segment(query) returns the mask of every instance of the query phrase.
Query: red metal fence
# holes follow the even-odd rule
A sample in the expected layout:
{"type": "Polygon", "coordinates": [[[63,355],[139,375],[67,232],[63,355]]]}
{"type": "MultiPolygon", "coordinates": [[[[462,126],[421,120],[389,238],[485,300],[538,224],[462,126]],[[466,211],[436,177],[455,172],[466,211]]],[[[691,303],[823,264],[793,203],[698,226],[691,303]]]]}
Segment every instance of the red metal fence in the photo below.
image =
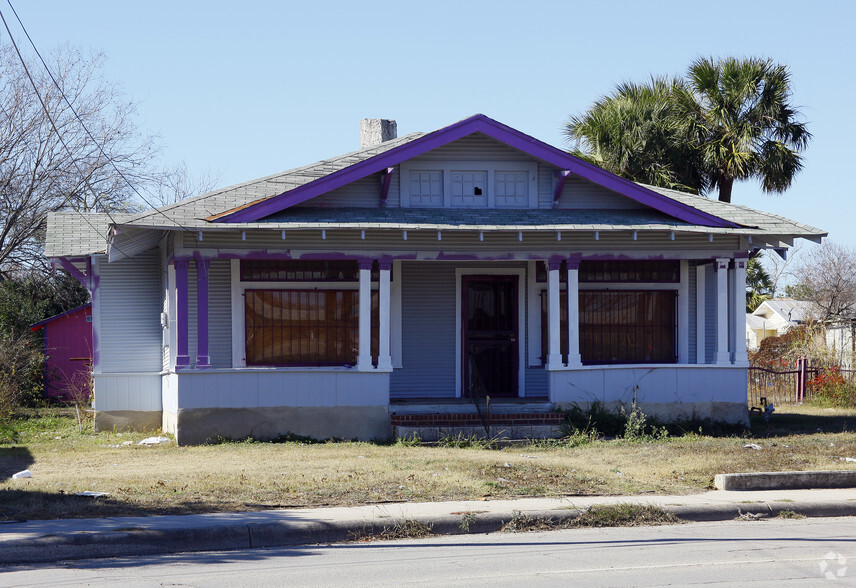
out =
{"type": "Polygon", "coordinates": [[[748,401],[750,406],[758,406],[762,404],[762,398],[766,399],[766,403],[781,404],[798,404],[811,399],[816,387],[814,383],[825,374],[833,373],[842,380],[850,384],[856,384],[856,370],[848,370],[822,365],[815,365],[805,358],[801,358],[790,364],[783,362],[777,366],[769,366],[751,365],[748,371],[748,401]]]}

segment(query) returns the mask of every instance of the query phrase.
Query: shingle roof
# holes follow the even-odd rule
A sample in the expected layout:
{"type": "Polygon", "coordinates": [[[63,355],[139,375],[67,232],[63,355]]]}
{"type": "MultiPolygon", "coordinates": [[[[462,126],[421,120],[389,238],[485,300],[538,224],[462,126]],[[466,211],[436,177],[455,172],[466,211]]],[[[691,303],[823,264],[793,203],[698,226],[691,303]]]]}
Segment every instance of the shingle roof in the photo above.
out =
{"type": "Polygon", "coordinates": [[[131,219],[133,215],[124,214],[88,213],[69,212],[65,213],[49,213],[47,220],[47,226],[45,246],[45,256],[50,257],[73,257],[106,251],[109,230],[109,226],[112,222],[123,223],[131,219]]]}
{"type": "Polygon", "coordinates": [[[233,186],[216,190],[166,206],[144,212],[129,220],[126,224],[138,227],[181,228],[199,229],[210,228],[211,224],[206,218],[224,211],[242,207],[257,201],[277,195],[333,173],[407,143],[425,134],[423,133],[413,133],[385,142],[381,144],[315,163],[233,186]]]}
{"type": "MultiPolygon", "coordinates": [[[[208,218],[227,211],[232,211],[269,199],[351,167],[394,149],[401,148],[430,134],[412,133],[405,136],[340,156],[208,193],[136,215],[112,215],[117,225],[139,229],[191,230],[195,231],[268,229],[335,228],[439,229],[446,230],[650,230],[815,238],[827,235],[819,229],[772,214],[691,194],[650,186],[640,186],[681,205],[724,220],[716,227],[693,224],[655,210],[573,210],[429,209],[292,207],[252,222],[212,223],[208,218]]],[[[46,256],[76,256],[105,251],[109,218],[102,214],[84,216],[75,213],[49,215],[46,256]]]]}

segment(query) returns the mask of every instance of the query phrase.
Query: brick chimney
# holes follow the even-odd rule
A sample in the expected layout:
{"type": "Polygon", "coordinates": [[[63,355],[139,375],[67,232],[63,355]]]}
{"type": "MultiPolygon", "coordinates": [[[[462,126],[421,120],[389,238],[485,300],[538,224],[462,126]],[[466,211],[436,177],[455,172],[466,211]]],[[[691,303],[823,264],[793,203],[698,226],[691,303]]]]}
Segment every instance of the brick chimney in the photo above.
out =
{"type": "Polygon", "coordinates": [[[364,119],[360,121],[360,149],[370,147],[397,138],[397,124],[395,120],[385,119],[364,119]]]}

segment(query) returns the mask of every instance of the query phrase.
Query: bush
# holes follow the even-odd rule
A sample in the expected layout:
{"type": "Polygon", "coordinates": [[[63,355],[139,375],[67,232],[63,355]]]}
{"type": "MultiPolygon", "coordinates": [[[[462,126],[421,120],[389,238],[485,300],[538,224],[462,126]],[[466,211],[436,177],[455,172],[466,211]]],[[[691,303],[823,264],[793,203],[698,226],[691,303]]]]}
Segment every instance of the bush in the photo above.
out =
{"type": "Polygon", "coordinates": [[[31,338],[25,336],[15,337],[0,334],[0,420],[8,418],[16,406],[31,406],[37,403],[41,398],[43,390],[44,358],[41,352],[37,348],[31,338]]]}
{"type": "Polygon", "coordinates": [[[838,366],[823,371],[806,383],[806,388],[811,400],[823,404],[842,407],[849,407],[856,406],[856,383],[847,382],[842,375],[838,366]]]}

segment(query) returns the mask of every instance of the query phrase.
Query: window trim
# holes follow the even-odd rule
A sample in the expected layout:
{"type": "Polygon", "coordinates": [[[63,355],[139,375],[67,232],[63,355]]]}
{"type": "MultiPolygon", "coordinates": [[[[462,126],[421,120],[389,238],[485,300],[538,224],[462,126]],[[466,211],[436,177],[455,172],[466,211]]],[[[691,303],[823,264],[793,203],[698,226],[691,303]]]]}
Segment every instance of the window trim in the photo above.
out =
{"type": "MultiPolygon", "coordinates": [[[[348,281],[311,282],[303,281],[241,281],[240,260],[232,258],[231,264],[232,365],[233,369],[242,369],[285,370],[304,371],[308,369],[336,371],[353,371],[357,368],[350,366],[301,366],[297,365],[275,366],[248,366],[246,360],[245,290],[256,290],[260,289],[273,290],[277,289],[294,290],[299,289],[316,290],[359,290],[359,281],[352,282],[348,281]]],[[[378,289],[378,282],[372,280],[370,289],[374,291],[378,289]]],[[[391,328],[395,320],[391,315],[391,328]]],[[[396,366],[396,359],[393,357],[393,365],[396,366]]],[[[397,274],[392,271],[391,278],[397,274]]],[[[395,311],[391,307],[391,314],[395,311]]],[[[391,344],[391,354],[393,349],[391,344]]]]}
{"type": "Polygon", "coordinates": [[[407,161],[400,164],[400,204],[402,208],[443,208],[466,209],[533,209],[538,208],[538,166],[537,162],[519,161],[452,160],[430,160],[420,161],[407,161]],[[487,191],[486,206],[452,206],[451,185],[452,172],[463,171],[469,172],[482,171],[487,172],[487,191]],[[443,171],[443,206],[431,206],[411,205],[410,198],[410,172],[443,171]],[[525,170],[529,174],[528,197],[528,204],[522,207],[514,206],[497,206],[495,200],[496,172],[519,172],[525,170]]]}

